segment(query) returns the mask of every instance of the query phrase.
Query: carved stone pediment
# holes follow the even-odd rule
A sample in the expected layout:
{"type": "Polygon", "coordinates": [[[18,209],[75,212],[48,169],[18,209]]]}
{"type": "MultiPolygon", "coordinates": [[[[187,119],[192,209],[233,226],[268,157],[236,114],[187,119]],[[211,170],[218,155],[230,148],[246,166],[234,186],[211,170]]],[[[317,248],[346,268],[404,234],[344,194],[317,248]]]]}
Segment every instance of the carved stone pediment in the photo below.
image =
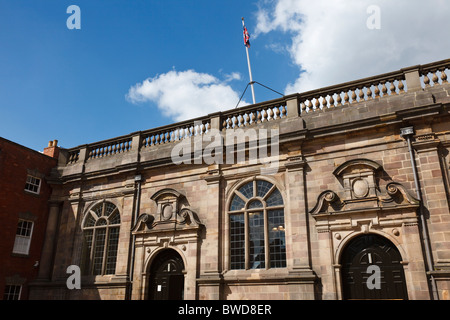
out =
{"type": "Polygon", "coordinates": [[[411,195],[408,191],[402,184],[395,182],[391,182],[386,185],[385,192],[381,191],[377,183],[376,174],[383,168],[379,164],[371,160],[365,159],[357,159],[346,162],[337,168],[333,173],[343,186],[343,190],[326,190],[319,195],[316,204],[310,213],[315,217],[326,215],[355,212],[362,212],[370,210],[380,210],[409,207],[413,208],[419,206],[419,201],[411,195]]]}
{"type": "Polygon", "coordinates": [[[132,231],[135,232],[152,232],[169,231],[196,228],[200,228],[202,225],[196,213],[191,209],[185,196],[180,192],[173,189],[166,188],[155,193],[151,198],[157,205],[157,209],[155,213],[144,213],[139,216],[132,231]]]}
{"type": "Polygon", "coordinates": [[[399,183],[391,182],[386,187],[386,192],[384,195],[373,197],[368,197],[360,199],[342,199],[338,194],[333,191],[329,190],[322,192],[319,196],[315,206],[310,212],[313,216],[337,214],[353,211],[362,211],[372,209],[386,209],[406,207],[419,207],[419,201],[411,195],[405,187],[399,183]]]}

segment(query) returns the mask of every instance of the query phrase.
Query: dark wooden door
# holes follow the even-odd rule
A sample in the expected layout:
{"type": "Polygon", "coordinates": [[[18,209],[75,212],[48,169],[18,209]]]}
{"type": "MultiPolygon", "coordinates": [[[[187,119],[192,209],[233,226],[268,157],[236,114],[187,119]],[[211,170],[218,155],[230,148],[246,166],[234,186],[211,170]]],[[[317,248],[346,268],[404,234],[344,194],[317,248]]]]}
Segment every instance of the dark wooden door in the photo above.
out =
{"type": "Polygon", "coordinates": [[[163,252],[159,253],[152,264],[150,269],[149,290],[149,299],[154,300],[183,300],[184,296],[184,276],[183,272],[184,266],[182,259],[174,250],[164,250],[163,252]]]}
{"type": "Polygon", "coordinates": [[[357,237],[350,242],[344,250],[341,258],[343,294],[344,299],[408,299],[405,279],[403,267],[401,263],[401,255],[395,246],[387,239],[378,235],[370,234],[357,237]],[[368,268],[372,265],[379,267],[379,273],[377,279],[379,286],[373,287],[375,273],[368,268]],[[373,285],[368,285],[368,282],[373,285]]]}

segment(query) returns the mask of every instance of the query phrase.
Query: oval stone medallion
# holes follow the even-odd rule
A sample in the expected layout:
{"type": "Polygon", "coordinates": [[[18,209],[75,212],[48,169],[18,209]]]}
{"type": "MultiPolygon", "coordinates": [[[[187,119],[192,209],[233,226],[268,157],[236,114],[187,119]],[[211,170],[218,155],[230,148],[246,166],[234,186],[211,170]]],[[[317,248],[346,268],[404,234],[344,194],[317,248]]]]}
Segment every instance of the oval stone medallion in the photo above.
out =
{"type": "Polygon", "coordinates": [[[366,196],[367,196],[369,189],[368,182],[362,179],[355,179],[353,183],[353,191],[354,195],[358,198],[362,198],[366,196]]]}

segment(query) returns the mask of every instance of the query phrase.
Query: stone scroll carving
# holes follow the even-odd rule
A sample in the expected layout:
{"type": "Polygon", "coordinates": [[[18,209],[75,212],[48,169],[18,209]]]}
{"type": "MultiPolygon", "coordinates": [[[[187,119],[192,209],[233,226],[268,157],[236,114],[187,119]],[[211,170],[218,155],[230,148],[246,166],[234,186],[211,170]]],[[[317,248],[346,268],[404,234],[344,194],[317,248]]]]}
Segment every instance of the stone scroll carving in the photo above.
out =
{"type": "Polygon", "coordinates": [[[397,182],[391,182],[387,184],[384,191],[381,190],[377,182],[376,175],[383,168],[379,164],[371,160],[365,159],[357,159],[346,162],[338,167],[333,173],[343,186],[343,190],[336,191],[330,190],[326,190],[320,194],[314,207],[309,213],[314,216],[354,212],[363,212],[366,210],[371,210],[407,207],[419,207],[419,201],[401,184],[397,182]]]}
{"type": "Polygon", "coordinates": [[[156,212],[152,213],[144,213],[139,216],[132,231],[157,230],[171,229],[198,228],[202,226],[202,225],[195,211],[191,209],[185,195],[180,192],[170,188],[166,188],[155,193],[151,198],[155,202],[157,207],[156,212]]]}

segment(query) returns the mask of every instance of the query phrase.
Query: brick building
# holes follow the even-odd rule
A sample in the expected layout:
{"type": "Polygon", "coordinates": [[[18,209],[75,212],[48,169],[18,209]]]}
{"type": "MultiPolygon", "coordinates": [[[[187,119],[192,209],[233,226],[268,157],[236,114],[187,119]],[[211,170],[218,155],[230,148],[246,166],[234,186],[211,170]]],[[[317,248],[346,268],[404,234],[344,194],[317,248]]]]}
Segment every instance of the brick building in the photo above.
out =
{"type": "Polygon", "coordinates": [[[51,188],[47,180],[51,173],[52,168],[57,167],[58,149],[56,141],[50,143],[43,154],[0,137],[0,232],[2,239],[0,243],[0,288],[3,299],[28,299],[28,284],[37,277],[40,264],[40,257],[45,234],[49,209],[49,200],[51,193],[51,188]]]}
{"type": "Polygon", "coordinates": [[[448,299],[450,287],[450,208],[449,204],[450,98],[446,72],[450,65],[449,59],[349,82],[209,115],[195,119],[60,151],[60,163],[52,179],[59,182],[52,191],[47,242],[55,244],[43,252],[39,278],[32,286],[32,298],[65,299],[328,299],[448,299]],[[79,266],[81,270],[81,289],[68,290],[68,266],[79,266]]]}

